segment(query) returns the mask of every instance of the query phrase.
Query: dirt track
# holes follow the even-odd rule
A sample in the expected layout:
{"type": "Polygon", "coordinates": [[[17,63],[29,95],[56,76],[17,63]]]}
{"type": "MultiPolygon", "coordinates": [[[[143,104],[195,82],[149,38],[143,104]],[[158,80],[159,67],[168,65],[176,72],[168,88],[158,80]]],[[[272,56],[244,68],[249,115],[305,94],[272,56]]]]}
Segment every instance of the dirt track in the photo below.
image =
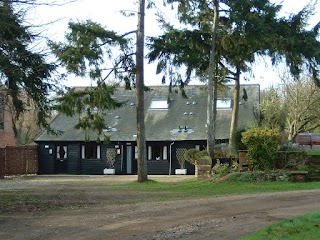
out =
{"type": "Polygon", "coordinates": [[[313,190],[309,191],[270,193],[229,197],[209,198],[197,200],[188,200],[157,203],[142,203],[99,207],[93,206],[85,208],[60,210],[50,210],[42,212],[33,212],[17,213],[0,215],[0,239],[118,239],[238,239],[242,236],[282,219],[306,213],[311,211],[320,209],[320,190],[313,190]]]}

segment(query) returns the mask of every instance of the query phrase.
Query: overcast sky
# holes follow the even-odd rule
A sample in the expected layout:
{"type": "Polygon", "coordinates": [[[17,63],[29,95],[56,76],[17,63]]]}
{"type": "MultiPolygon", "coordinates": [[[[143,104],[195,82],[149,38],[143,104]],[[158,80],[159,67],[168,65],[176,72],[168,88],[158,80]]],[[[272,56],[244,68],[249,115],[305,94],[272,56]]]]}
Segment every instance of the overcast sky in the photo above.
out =
{"type": "MultiPolygon", "coordinates": [[[[133,5],[134,0],[79,0],[61,7],[47,7],[45,6],[39,7],[34,11],[30,12],[30,17],[39,23],[44,23],[61,19],[49,27],[46,33],[51,40],[62,41],[66,30],[67,30],[67,25],[70,20],[83,20],[90,19],[101,24],[102,26],[106,26],[110,29],[124,33],[136,29],[137,21],[135,17],[128,18],[121,15],[119,10],[137,11],[137,5],[133,5]]],[[[279,82],[278,77],[278,69],[273,69],[267,61],[259,60],[254,67],[254,76],[244,75],[244,79],[250,79],[249,83],[259,83],[262,89],[279,82]]],[[[147,36],[153,36],[161,33],[156,19],[154,10],[146,10],[145,32],[147,36]]],[[[310,1],[306,0],[283,0],[284,7],[282,13],[284,15],[297,12],[310,1]]],[[[156,69],[155,65],[146,65],[145,70],[145,81],[146,85],[161,85],[161,77],[155,74],[156,69]]],[[[162,5],[163,0],[155,0],[158,8],[162,11],[166,18],[172,22],[176,22],[175,18],[175,11],[169,7],[165,8],[162,5]]],[[[70,86],[85,86],[91,83],[90,81],[69,76],[67,83],[70,86]]],[[[320,20],[320,6],[318,3],[316,13],[312,18],[310,24],[313,25],[320,20]]],[[[279,2],[281,1],[275,0],[272,2],[279,2]]],[[[248,83],[243,80],[242,83],[248,83]]]]}

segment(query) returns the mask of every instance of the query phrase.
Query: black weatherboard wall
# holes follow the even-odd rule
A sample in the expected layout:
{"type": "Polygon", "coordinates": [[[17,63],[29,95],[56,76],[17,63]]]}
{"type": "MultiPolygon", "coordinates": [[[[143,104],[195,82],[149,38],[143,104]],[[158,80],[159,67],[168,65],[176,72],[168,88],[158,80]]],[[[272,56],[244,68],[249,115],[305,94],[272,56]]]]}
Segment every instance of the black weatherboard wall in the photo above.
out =
{"type": "Polygon", "coordinates": [[[55,144],[54,143],[44,142],[40,142],[38,146],[38,157],[39,155],[38,164],[38,173],[41,174],[54,174],[55,172],[55,164],[54,160],[53,149],[55,148],[55,144]],[[49,152],[52,151],[52,153],[49,152]]]}

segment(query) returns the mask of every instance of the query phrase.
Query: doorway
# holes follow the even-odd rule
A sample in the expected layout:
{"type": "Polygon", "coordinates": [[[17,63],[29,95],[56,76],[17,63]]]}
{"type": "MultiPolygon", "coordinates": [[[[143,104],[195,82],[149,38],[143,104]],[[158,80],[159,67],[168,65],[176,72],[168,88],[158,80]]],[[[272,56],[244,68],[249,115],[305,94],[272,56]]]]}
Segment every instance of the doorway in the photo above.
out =
{"type": "Polygon", "coordinates": [[[126,148],[126,174],[132,174],[132,147],[131,145],[127,145],[126,148]]]}
{"type": "Polygon", "coordinates": [[[65,145],[57,145],[56,148],[55,168],[55,173],[58,174],[63,174],[68,173],[68,169],[67,152],[67,146],[65,145]]]}

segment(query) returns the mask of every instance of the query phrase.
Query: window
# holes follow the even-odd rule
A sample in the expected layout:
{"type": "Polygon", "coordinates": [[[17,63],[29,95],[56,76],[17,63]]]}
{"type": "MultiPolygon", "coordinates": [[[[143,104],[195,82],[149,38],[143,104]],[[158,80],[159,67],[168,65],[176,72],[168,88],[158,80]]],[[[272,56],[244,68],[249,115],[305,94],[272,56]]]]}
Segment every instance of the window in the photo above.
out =
{"type": "Polygon", "coordinates": [[[232,103],[231,99],[217,99],[217,109],[231,109],[231,101],[232,103]]]}
{"type": "Polygon", "coordinates": [[[81,156],[82,154],[82,159],[100,159],[100,145],[96,144],[98,143],[91,142],[93,143],[89,142],[91,143],[87,143],[83,145],[82,146],[82,151],[81,156]]]}
{"type": "Polygon", "coordinates": [[[152,146],[148,146],[148,160],[167,160],[168,158],[168,147],[165,145],[154,145],[152,146]]]}
{"type": "Polygon", "coordinates": [[[152,100],[151,102],[150,109],[157,110],[164,110],[168,109],[168,101],[166,100],[152,100]]]}
{"type": "Polygon", "coordinates": [[[67,157],[67,146],[59,145],[58,145],[56,149],[57,152],[56,153],[57,159],[66,159],[67,157]]]}
{"type": "Polygon", "coordinates": [[[135,159],[138,159],[138,149],[136,145],[135,148],[135,159]]]}

